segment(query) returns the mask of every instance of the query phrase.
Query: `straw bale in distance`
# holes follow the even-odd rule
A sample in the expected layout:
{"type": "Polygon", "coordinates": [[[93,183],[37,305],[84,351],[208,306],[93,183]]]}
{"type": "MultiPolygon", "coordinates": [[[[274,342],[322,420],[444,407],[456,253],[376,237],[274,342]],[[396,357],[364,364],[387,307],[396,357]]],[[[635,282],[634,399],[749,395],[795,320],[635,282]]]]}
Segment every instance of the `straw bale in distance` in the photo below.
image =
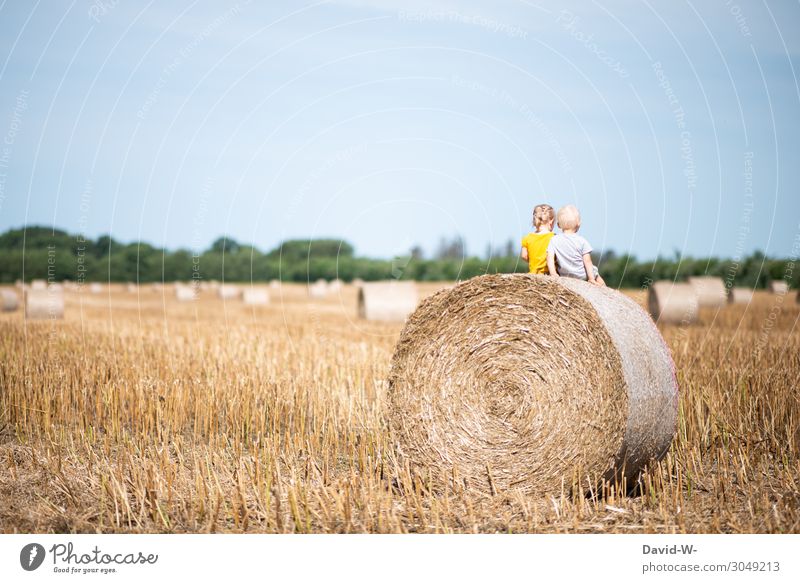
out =
{"type": "Polygon", "coordinates": [[[413,281],[388,281],[364,283],[358,290],[358,311],[359,317],[370,321],[403,322],[416,308],[419,301],[416,285],[413,281]]]}
{"type": "Polygon", "coordinates": [[[689,284],[694,288],[697,295],[699,307],[704,307],[717,308],[723,306],[727,303],[727,298],[726,289],[722,278],[711,276],[688,277],[689,284]]]}
{"type": "Polygon", "coordinates": [[[699,304],[695,288],[687,283],[679,283],[666,280],[653,282],[648,288],[648,309],[653,319],[657,322],[679,324],[688,324],[698,321],[699,304]]]}
{"type": "Polygon", "coordinates": [[[63,292],[49,289],[39,290],[30,289],[25,291],[25,317],[28,319],[60,319],[64,317],[64,296],[63,292]]]}
{"type": "Polygon", "coordinates": [[[14,311],[18,308],[19,304],[19,300],[17,295],[14,291],[7,289],[0,290],[0,294],[2,301],[2,311],[14,311]]]}
{"type": "Polygon", "coordinates": [[[178,301],[192,301],[196,299],[197,295],[197,291],[193,286],[181,284],[175,284],[175,296],[178,301]]]}
{"type": "Polygon", "coordinates": [[[789,287],[787,281],[780,279],[782,280],[771,280],[768,287],[769,291],[774,294],[779,294],[784,295],[789,292],[789,287]]]}
{"type": "Polygon", "coordinates": [[[45,290],[47,289],[47,282],[44,280],[36,279],[38,280],[32,280],[31,282],[30,289],[38,291],[45,290]]]}
{"type": "Polygon", "coordinates": [[[734,287],[729,290],[728,299],[729,303],[738,304],[750,303],[754,296],[754,290],[747,287],[734,287]]]}
{"type": "Polygon", "coordinates": [[[269,305],[269,295],[267,289],[261,288],[250,287],[245,289],[242,294],[243,303],[250,306],[265,305],[269,305]]]}
{"type": "Polygon", "coordinates": [[[217,289],[217,294],[219,298],[224,300],[229,299],[235,299],[239,298],[242,294],[242,290],[238,286],[230,284],[221,284],[217,289]]]}
{"type": "Polygon", "coordinates": [[[310,297],[316,299],[321,299],[326,297],[328,292],[328,286],[327,281],[323,279],[319,279],[313,284],[309,285],[308,292],[310,297]]]}
{"type": "Polygon", "coordinates": [[[488,494],[514,488],[531,495],[549,495],[568,489],[577,472],[594,483],[623,477],[631,483],[647,463],[666,454],[676,429],[678,389],[671,355],[653,322],[635,302],[615,290],[598,287],[575,279],[519,274],[479,276],[425,299],[409,319],[398,342],[391,365],[388,394],[388,423],[400,462],[418,468],[422,476],[431,475],[438,488],[454,478],[488,494]]]}

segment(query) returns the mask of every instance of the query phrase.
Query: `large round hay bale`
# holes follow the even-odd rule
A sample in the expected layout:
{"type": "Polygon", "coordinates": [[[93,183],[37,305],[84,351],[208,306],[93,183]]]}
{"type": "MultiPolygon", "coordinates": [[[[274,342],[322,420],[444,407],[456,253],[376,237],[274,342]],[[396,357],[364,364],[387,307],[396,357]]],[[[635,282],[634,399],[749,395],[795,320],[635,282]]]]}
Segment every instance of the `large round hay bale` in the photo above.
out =
{"type": "Polygon", "coordinates": [[[37,279],[31,281],[30,289],[37,291],[47,290],[47,283],[45,280],[37,279]]]}
{"type": "Polygon", "coordinates": [[[358,289],[358,313],[361,318],[372,321],[397,322],[404,322],[417,307],[419,300],[415,282],[409,281],[366,282],[358,289]]]}
{"type": "Polygon", "coordinates": [[[90,293],[95,294],[99,294],[103,292],[104,290],[104,286],[100,283],[96,282],[92,282],[91,284],[90,282],[89,289],[90,293]]]}
{"type": "Polygon", "coordinates": [[[782,280],[771,280],[768,285],[768,289],[771,293],[776,294],[784,295],[788,293],[789,289],[787,281],[780,279],[782,280]]]}
{"type": "Polygon", "coordinates": [[[678,283],[664,280],[655,282],[650,285],[648,291],[648,309],[653,319],[663,323],[688,324],[697,321],[699,309],[698,297],[695,290],[689,283],[678,283]]]}
{"type": "Polygon", "coordinates": [[[689,283],[694,289],[697,295],[698,303],[700,307],[718,308],[727,304],[727,295],[725,286],[722,278],[711,276],[694,276],[688,278],[689,283]]]}
{"type": "Polygon", "coordinates": [[[516,487],[529,494],[551,494],[570,487],[573,479],[580,475],[583,485],[624,478],[630,486],[648,462],[661,458],[668,449],[676,429],[678,388],[670,353],[653,322],[636,303],[619,292],[574,279],[520,274],[478,276],[425,299],[407,322],[393,356],[388,389],[388,420],[400,459],[441,484],[455,479],[487,493],[516,487]]]}
{"type": "Polygon", "coordinates": [[[2,289],[0,292],[0,300],[1,302],[0,307],[2,307],[2,311],[14,311],[18,308],[19,304],[19,300],[17,295],[14,291],[7,289],[2,289]]]}
{"type": "Polygon", "coordinates": [[[749,304],[752,300],[754,296],[754,290],[747,287],[734,287],[729,289],[728,299],[729,303],[736,304],[749,304]]]}
{"type": "Polygon", "coordinates": [[[48,289],[42,290],[38,290],[30,289],[25,292],[25,317],[28,319],[60,319],[64,317],[64,296],[63,292],[48,289]]]}
{"type": "Polygon", "coordinates": [[[246,305],[255,306],[269,305],[269,296],[267,288],[260,288],[250,287],[245,289],[242,294],[243,303],[246,305]]]}

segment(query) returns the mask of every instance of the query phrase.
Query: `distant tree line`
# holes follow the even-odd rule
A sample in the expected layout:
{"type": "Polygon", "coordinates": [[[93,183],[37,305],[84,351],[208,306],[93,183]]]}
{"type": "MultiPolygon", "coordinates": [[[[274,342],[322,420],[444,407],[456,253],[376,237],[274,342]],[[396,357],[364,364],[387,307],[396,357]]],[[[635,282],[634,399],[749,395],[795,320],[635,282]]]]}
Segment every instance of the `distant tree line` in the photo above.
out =
{"type": "MultiPolygon", "coordinates": [[[[407,254],[390,259],[358,258],[352,245],[342,240],[324,239],[287,241],[267,252],[225,237],[218,239],[206,250],[199,252],[186,249],[166,250],[144,243],[121,243],[106,235],[93,240],[46,227],[33,226],[23,229],[12,229],[0,235],[0,283],[11,283],[18,280],[141,282],[207,280],[308,282],[322,278],[349,281],[358,278],[368,281],[391,279],[426,281],[446,281],[461,280],[487,273],[526,272],[528,267],[518,256],[517,246],[511,241],[499,250],[487,249],[484,257],[468,256],[462,238],[442,239],[433,257],[427,259],[420,247],[413,247],[407,254]]],[[[680,280],[690,275],[710,274],[722,277],[728,285],[764,287],[770,279],[785,279],[794,287],[798,287],[800,272],[790,260],[769,258],[758,252],[738,261],[713,258],[698,259],[683,257],[659,258],[654,261],[639,261],[635,257],[607,252],[594,258],[609,287],[646,287],[650,282],[661,279],[680,280]]]]}

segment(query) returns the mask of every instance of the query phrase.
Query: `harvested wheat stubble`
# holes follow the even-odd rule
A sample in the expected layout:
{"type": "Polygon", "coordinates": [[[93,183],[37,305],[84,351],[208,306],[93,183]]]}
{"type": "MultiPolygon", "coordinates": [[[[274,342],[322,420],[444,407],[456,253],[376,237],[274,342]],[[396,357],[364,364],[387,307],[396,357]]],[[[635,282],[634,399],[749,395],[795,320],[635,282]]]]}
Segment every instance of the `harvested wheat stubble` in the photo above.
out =
{"type": "Polygon", "coordinates": [[[394,353],[389,379],[387,419],[400,461],[418,469],[422,476],[430,475],[439,488],[452,479],[489,494],[513,487],[533,496],[551,494],[570,488],[574,477],[580,473],[584,484],[623,478],[630,484],[649,461],[662,457],[669,447],[676,428],[678,389],[671,355],[653,322],[635,302],[618,292],[572,279],[520,274],[479,276],[427,298],[408,320],[394,353]]]}
{"type": "Polygon", "coordinates": [[[689,283],[679,283],[665,280],[655,282],[648,287],[648,309],[653,319],[663,323],[688,324],[696,322],[698,318],[699,308],[698,298],[695,290],[689,283]]]}
{"type": "Polygon", "coordinates": [[[397,322],[404,322],[417,307],[419,300],[416,284],[412,281],[365,282],[358,290],[358,313],[360,318],[372,321],[397,322]]]}
{"type": "Polygon", "coordinates": [[[689,284],[694,288],[697,295],[699,306],[714,308],[726,305],[727,301],[726,289],[722,278],[711,276],[688,277],[689,284]]]}
{"type": "Polygon", "coordinates": [[[63,292],[50,289],[40,290],[34,290],[33,289],[25,291],[25,317],[28,319],[60,319],[64,317],[64,296],[63,292]]]}
{"type": "Polygon", "coordinates": [[[253,287],[244,289],[242,296],[243,302],[246,305],[256,306],[257,305],[269,305],[269,295],[267,289],[263,288],[251,288],[253,287]]]}
{"type": "Polygon", "coordinates": [[[729,290],[728,299],[729,303],[749,303],[753,300],[754,294],[754,290],[750,288],[744,287],[734,287],[729,290]]]}
{"type": "Polygon", "coordinates": [[[774,294],[780,294],[784,295],[789,292],[789,288],[788,283],[784,280],[771,280],[768,287],[769,291],[774,294]]]}
{"type": "Polygon", "coordinates": [[[0,292],[2,303],[0,307],[2,307],[2,311],[14,311],[19,307],[19,303],[18,297],[16,293],[10,290],[6,289],[2,289],[0,292]]]}

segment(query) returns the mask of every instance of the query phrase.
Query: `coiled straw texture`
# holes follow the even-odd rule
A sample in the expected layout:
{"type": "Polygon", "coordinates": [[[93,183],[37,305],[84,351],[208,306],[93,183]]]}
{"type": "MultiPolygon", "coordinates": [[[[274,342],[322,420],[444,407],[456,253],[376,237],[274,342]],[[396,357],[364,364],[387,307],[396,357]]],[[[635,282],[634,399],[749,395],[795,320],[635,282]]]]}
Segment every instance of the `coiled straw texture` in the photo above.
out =
{"type": "Polygon", "coordinates": [[[425,299],[406,323],[393,357],[388,390],[388,422],[399,458],[421,475],[432,477],[435,488],[458,482],[489,494],[513,488],[532,494],[551,494],[570,487],[573,479],[587,477],[592,484],[617,479],[633,480],[647,463],[664,455],[674,435],[677,410],[677,388],[671,356],[653,322],[639,306],[618,292],[576,280],[519,274],[479,276],[425,299]]]}

